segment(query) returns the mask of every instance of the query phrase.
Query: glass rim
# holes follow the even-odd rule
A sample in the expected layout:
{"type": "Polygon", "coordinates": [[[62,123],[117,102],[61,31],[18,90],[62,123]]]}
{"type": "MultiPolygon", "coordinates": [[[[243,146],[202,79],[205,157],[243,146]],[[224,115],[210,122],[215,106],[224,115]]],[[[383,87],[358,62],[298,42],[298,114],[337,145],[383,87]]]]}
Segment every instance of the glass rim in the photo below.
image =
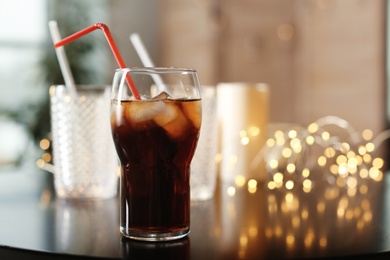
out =
{"type": "MultiPolygon", "coordinates": [[[[92,85],[86,84],[77,84],[74,86],[78,89],[83,90],[91,90],[100,89],[104,89],[108,87],[111,87],[111,85],[107,84],[90,84],[92,85]]],[[[64,84],[51,84],[50,87],[59,88],[69,88],[64,84]]]]}
{"type": "Polygon", "coordinates": [[[148,73],[153,73],[164,74],[173,73],[178,74],[185,73],[183,74],[197,73],[196,69],[191,68],[177,67],[134,67],[130,68],[119,68],[114,71],[117,72],[121,72],[125,73],[129,72],[148,73]]]}

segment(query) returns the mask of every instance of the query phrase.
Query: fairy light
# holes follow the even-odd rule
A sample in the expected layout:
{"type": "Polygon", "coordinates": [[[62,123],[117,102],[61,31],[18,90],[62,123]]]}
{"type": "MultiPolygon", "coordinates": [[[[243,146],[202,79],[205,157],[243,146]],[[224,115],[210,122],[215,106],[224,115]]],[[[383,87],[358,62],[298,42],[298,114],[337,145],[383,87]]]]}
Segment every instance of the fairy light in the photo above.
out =
{"type": "Polygon", "coordinates": [[[243,187],[245,185],[246,181],[246,180],[245,176],[241,175],[237,175],[239,176],[236,176],[235,180],[235,184],[239,187],[243,187]]]}
{"type": "Polygon", "coordinates": [[[309,133],[313,134],[313,133],[317,132],[319,128],[318,124],[314,123],[313,123],[309,125],[308,128],[309,133]]]}
{"type": "Polygon", "coordinates": [[[312,136],[307,136],[306,139],[305,138],[307,144],[309,145],[313,145],[315,141],[314,137],[312,136]]]}
{"type": "MultiPolygon", "coordinates": [[[[319,187],[316,182],[327,181],[334,183],[336,188],[343,188],[350,196],[357,193],[366,194],[367,190],[364,185],[368,181],[380,182],[384,177],[383,170],[385,162],[382,158],[373,155],[379,145],[370,129],[364,129],[359,136],[345,120],[335,117],[323,120],[321,119],[308,125],[307,128],[295,127],[288,129],[274,131],[270,138],[266,139],[264,145],[260,151],[256,167],[264,161],[266,168],[266,186],[269,190],[282,189],[286,192],[298,189],[306,193],[311,192],[314,187],[319,187]],[[338,136],[325,128],[329,125],[334,125],[346,130],[347,136],[343,135],[338,136]],[[328,176],[324,178],[318,176],[317,171],[328,176]]],[[[263,130],[256,126],[252,126],[239,132],[240,143],[244,146],[249,144],[253,138],[257,138],[263,130]]],[[[258,190],[257,181],[253,179],[248,179],[240,175],[235,178],[234,186],[238,188],[246,186],[248,193],[254,193],[258,190]]],[[[234,155],[229,158],[230,167],[236,167],[240,155],[234,155]]],[[[235,191],[233,186],[228,189],[229,196],[234,196],[235,191]]],[[[215,157],[218,163],[222,158],[220,154],[215,157]]]]}
{"type": "Polygon", "coordinates": [[[236,189],[235,188],[231,186],[231,187],[228,188],[227,191],[228,196],[233,197],[235,195],[236,189]]]}
{"type": "Polygon", "coordinates": [[[285,185],[287,190],[292,190],[294,187],[294,182],[292,180],[288,180],[285,185]]]}
{"type": "Polygon", "coordinates": [[[324,151],[324,155],[328,158],[333,158],[336,154],[336,150],[332,147],[327,147],[324,151]]]}
{"type": "Polygon", "coordinates": [[[287,172],[291,173],[291,174],[295,172],[296,168],[296,165],[293,163],[289,163],[286,168],[287,170],[287,172]]]}
{"type": "Polygon", "coordinates": [[[290,158],[292,154],[292,150],[290,148],[286,147],[284,148],[283,148],[282,152],[282,156],[285,158],[290,158]]]}
{"type": "Polygon", "coordinates": [[[372,130],[368,129],[364,129],[366,130],[363,130],[362,134],[362,138],[366,141],[368,141],[372,139],[373,138],[373,134],[372,130]]]}
{"type": "Polygon", "coordinates": [[[254,127],[250,127],[249,130],[249,134],[254,137],[259,135],[261,131],[259,127],[252,126],[254,127]]]}
{"type": "Polygon", "coordinates": [[[302,176],[305,178],[309,177],[310,173],[310,170],[307,168],[306,168],[302,170],[302,176]]]}

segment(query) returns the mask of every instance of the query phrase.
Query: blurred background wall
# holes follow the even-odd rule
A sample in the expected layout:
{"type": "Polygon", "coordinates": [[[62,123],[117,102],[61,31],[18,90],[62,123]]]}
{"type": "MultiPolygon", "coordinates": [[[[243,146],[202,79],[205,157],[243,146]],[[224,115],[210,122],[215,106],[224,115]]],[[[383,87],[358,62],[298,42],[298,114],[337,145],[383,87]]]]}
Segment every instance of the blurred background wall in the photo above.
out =
{"type": "MultiPolygon", "coordinates": [[[[128,66],[142,66],[129,40],[129,35],[134,32],[139,33],[157,66],[193,67],[198,70],[202,84],[215,85],[220,82],[266,82],[271,87],[270,121],[306,125],[323,116],[332,115],[338,116],[348,121],[359,131],[369,128],[378,133],[387,127],[386,112],[386,76],[386,32],[387,2],[383,0],[244,0],[240,1],[228,0],[142,0],[66,0],[0,0],[0,20],[2,24],[0,33],[0,165],[12,165],[25,156],[27,147],[36,146],[41,138],[49,136],[48,86],[63,83],[48,30],[47,21],[56,19],[63,37],[97,22],[103,22],[108,25],[128,66]]],[[[101,32],[97,31],[65,47],[77,82],[83,84],[111,84],[113,72],[117,66],[101,32]]]]}

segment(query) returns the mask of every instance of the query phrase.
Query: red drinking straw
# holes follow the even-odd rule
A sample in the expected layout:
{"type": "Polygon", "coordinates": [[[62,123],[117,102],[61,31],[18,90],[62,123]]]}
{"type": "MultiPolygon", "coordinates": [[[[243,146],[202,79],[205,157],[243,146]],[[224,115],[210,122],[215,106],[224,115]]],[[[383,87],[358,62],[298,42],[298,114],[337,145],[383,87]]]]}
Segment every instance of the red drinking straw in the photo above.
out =
{"type": "MultiPolygon", "coordinates": [[[[115,58],[120,68],[127,68],[127,67],[119,51],[113,38],[107,25],[106,25],[102,23],[97,23],[92,25],[61,40],[54,44],[54,48],[58,48],[71,42],[97,29],[98,29],[102,30],[106,38],[115,58]]],[[[135,98],[135,99],[140,100],[140,96],[130,75],[127,72],[126,79],[126,80],[129,86],[130,90],[135,98]]]]}

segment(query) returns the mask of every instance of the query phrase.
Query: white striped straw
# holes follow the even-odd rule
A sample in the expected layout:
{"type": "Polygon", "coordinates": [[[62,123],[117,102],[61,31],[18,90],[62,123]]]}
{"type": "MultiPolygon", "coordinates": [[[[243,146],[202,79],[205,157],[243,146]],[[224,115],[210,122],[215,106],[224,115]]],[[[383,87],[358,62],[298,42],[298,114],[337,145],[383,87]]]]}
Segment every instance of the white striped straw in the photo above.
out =
{"type": "MultiPolygon", "coordinates": [[[[66,87],[68,87],[69,90],[71,95],[76,96],[77,94],[74,79],[67,59],[65,51],[63,45],[62,47],[56,48],[55,49],[58,61],[59,61],[60,68],[63,75],[66,87]]],[[[48,23],[51,36],[53,43],[54,44],[61,40],[61,36],[58,29],[57,22],[53,20],[52,20],[48,23]]]]}
{"type": "MultiPolygon", "coordinates": [[[[148,53],[138,33],[134,33],[130,35],[130,40],[132,43],[143,64],[144,67],[155,67],[155,66],[148,53]]],[[[164,86],[164,84],[160,76],[155,74],[152,77],[157,86],[158,85],[164,86]]]]}

